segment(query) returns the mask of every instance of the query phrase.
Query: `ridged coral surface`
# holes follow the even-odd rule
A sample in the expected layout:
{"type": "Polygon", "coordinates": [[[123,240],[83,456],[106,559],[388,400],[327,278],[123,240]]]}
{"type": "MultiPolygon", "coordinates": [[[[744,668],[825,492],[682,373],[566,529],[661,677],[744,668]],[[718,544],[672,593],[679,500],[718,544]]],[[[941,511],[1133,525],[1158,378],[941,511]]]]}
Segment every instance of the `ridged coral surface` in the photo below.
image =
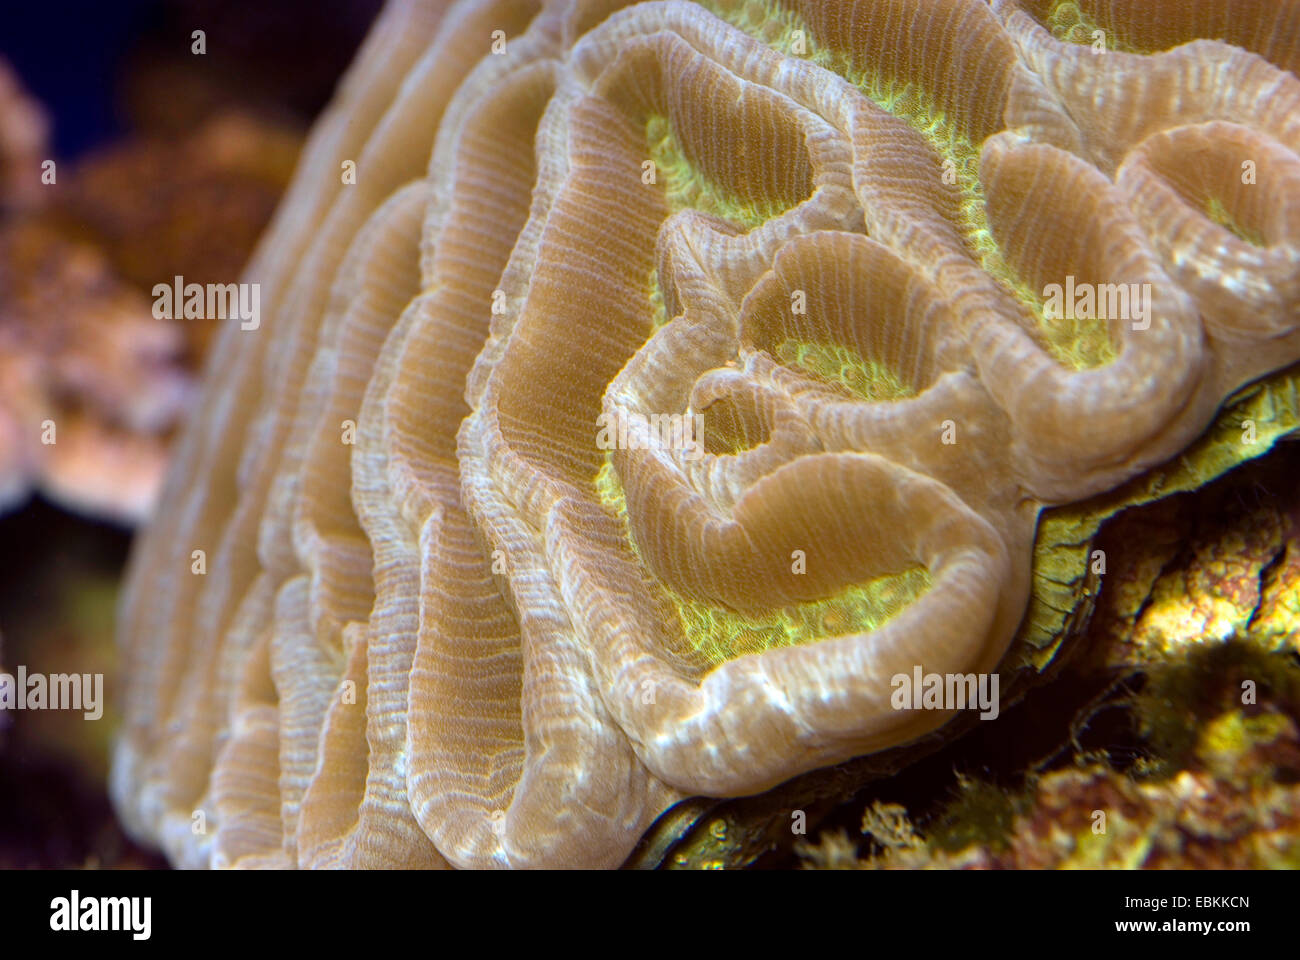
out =
{"type": "Polygon", "coordinates": [[[660,812],[683,797],[753,794],[815,767],[907,742],[945,722],[951,713],[891,708],[894,674],[993,672],[1027,608],[1038,511],[1092,496],[1180,453],[1236,387],[1300,359],[1300,88],[1298,2],[1020,3],[1008,0],[722,0],[631,4],[610,0],[392,1],[311,140],[289,195],[243,279],[263,285],[260,329],[227,328],[212,359],[201,409],[181,443],[159,517],[138,547],[120,622],[129,685],[113,786],[127,825],[185,866],[617,866],[660,812]],[[1052,305],[1051,287],[1095,290],[1109,306],[1052,305]]]}

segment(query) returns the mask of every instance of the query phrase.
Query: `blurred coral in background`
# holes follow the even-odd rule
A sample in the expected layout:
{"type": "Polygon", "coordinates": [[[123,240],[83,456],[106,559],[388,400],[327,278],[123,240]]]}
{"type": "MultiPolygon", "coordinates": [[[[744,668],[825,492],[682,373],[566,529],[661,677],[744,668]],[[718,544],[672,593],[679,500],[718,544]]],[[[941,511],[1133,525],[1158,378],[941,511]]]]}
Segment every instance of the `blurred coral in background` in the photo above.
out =
{"type": "Polygon", "coordinates": [[[97,722],[64,710],[0,712],[0,867],[157,866],[162,863],[122,837],[106,801],[104,782],[116,687],[113,619],[131,528],[146,519],[157,497],[172,439],[190,407],[209,343],[220,321],[155,318],[152,288],[158,283],[235,283],[291,175],[306,128],[326,101],[379,6],[379,0],[279,3],[129,0],[119,4],[74,4],[68,9],[7,11],[5,37],[0,43],[0,527],[9,547],[0,558],[0,672],[103,673],[107,708],[97,722]],[[203,28],[208,50],[196,56],[191,36],[203,28]]]}
{"type": "Polygon", "coordinates": [[[11,83],[12,151],[6,179],[15,201],[0,230],[0,510],[21,501],[32,487],[69,509],[134,524],[145,517],[161,483],[167,441],[182,415],[215,321],[156,319],[148,293],[155,282],[229,282],[237,276],[292,170],[299,140],[297,133],[241,113],[225,113],[206,121],[183,139],[141,136],[92,154],[54,183],[41,184],[41,157],[48,153],[39,109],[11,83]]]}
{"type": "Polygon", "coordinates": [[[34,174],[45,154],[48,128],[48,121],[41,107],[25,93],[11,67],[0,59],[0,211],[21,210],[35,205],[40,195],[38,178],[34,174]]]}

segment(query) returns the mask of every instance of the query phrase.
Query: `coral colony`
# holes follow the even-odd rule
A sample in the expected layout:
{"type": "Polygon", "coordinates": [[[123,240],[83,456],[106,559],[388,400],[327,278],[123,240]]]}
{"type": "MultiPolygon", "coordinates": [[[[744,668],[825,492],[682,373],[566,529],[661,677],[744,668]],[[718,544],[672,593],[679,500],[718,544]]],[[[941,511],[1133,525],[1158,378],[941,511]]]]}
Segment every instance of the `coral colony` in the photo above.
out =
{"type": "MultiPolygon", "coordinates": [[[[1040,512],[1106,493],[1187,451],[1236,389],[1300,360],[1300,48],[1272,4],[1236,5],[1227,35],[1224,3],[1063,4],[1034,0],[482,0],[391,0],[311,138],[295,180],[245,275],[265,323],[226,322],[155,521],[137,545],[119,625],[128,687],[113,774],[114,802],[132,833],[184,866],[618,866],[661,813],[684,798],[755,795],[806,771],[914,742],[973,712],[995,717],[1009,688],[1008,656],[1026,612],[1049,604],[1034,564],[1040,512]]],[[[173,311],[191,296],[178,279],[169,289],[173,311]]]]}

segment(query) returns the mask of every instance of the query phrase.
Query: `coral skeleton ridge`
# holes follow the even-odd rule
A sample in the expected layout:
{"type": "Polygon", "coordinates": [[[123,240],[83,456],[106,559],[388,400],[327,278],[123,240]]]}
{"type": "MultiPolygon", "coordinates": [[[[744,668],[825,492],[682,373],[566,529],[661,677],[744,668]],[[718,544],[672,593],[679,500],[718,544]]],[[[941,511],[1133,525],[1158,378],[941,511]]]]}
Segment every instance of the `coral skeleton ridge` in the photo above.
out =
{"type": "Polygon", "coordinates": [[[261,284],[261,328],[225,327],[211,360],[199,411],[180,442],[158,516],[137,547],[119,622],[129,687],[112,780],[115,802],[130,830],[184,866],[618,866],[661,812],[684,797],[756,794],[805,771],[912,741],[951,720],[951,711],[893,709],[891,676],[994,672],[1027,610],[1038,512],[1096,495],[1180,454],[1237,387],[1300,360],[1300,50],[1300,3],[957,0],[390,1],[308,144],[293,184],[243,279],[261,284]],[[598,443],[602,422],[621,424],[623,442],[598,443]]]}

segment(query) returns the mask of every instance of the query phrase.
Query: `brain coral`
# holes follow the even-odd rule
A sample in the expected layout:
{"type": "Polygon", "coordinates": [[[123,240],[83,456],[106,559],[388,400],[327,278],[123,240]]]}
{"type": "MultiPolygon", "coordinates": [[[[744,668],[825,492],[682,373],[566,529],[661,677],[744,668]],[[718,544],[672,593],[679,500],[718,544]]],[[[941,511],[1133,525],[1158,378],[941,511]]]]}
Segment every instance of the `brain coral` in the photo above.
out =
{"type": "Polygon", "coordinates": [[[1300,3],[959,0],[721,0],[627,4],[617,0],[392,0],[314,134],[289,194],[244,279],[263,285],[260,329],[226,329],[212,359],[201,409],[182,440],[159,516],[136,550],[120,622],[129,686],[114,774],[115,801],[130,829],[187,866],[617,866],[657,815],[682,797],[757,793],[803,771],[913,740],[953,714],[890,707],[893,674],[994,671],[1027,609],[1038,512],[1100,493],[1180,453],[1236,387],[1300,359],[1300,79],[1300,3]]]}

